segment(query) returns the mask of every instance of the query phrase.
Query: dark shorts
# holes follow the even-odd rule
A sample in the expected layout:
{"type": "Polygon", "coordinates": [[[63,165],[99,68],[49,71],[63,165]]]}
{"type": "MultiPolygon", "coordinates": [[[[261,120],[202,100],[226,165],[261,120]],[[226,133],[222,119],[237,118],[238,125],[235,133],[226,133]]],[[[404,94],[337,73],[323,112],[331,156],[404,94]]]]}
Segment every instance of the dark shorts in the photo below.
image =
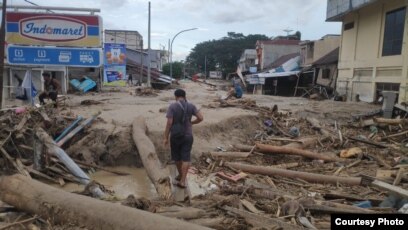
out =
{"type": "Polygon", "coordinates": [[[177,161],[191,162],[191,153],[193,142],[194,141],[193,136],[188,135],[183,138],[179,139],[174,138],[170,138],[171,152],[171,156],[172,160],[177,161]]]}

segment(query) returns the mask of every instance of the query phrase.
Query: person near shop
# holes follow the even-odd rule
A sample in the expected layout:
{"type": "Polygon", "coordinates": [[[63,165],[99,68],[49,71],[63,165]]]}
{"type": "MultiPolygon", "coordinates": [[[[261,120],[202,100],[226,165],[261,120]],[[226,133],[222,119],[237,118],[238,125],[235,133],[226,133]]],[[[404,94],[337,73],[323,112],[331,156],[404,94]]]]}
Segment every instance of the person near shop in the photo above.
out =
{"type": "Polygon", "coordinates": [[[55,109],[57,106],[58,91],[61,89],[61,85],[60,84],[55,78],[51,78],[51,77],[50,73],[45,72],[42,74],[44,81],[44,90],[39,96],[39,100],[41,105],[44,105],[45,103],[44,99],[48,99],[48,98],[52,100],[54,104],[55,109]]]}

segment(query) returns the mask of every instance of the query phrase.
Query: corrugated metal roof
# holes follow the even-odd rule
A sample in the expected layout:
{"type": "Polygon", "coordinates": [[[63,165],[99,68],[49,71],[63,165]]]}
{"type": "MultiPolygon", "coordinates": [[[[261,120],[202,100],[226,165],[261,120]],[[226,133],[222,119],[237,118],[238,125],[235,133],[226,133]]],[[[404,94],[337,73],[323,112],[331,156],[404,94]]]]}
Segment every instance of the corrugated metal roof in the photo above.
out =
{"type": "Polygon", "coordinates": [[[264,68],[267,69],[276,68],[282,65],[291,59],[296,57],[299,56],[299,53],[293,53],[289,54],[282,56],[279,58],[274,62],[266,67],[264,68]]]}

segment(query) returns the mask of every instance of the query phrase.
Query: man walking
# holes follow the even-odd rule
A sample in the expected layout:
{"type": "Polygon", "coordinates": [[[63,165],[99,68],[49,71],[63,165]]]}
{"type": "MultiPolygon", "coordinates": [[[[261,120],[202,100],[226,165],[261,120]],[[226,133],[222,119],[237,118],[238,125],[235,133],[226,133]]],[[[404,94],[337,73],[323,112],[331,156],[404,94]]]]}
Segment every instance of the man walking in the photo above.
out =
{"type": "Polygon", "coordinates": [[[133,77],[131,73],[130,75],[129,73],[127,82],[129,86],[133,86],[133,77]]]}
{"type": "Polygon", "coordinates": [[[61,87],[59,82],[56,79],[52,78],[51,78],[50,74],[45,72],[42,75],[44,79],[44,90],[39,96],[39,100],[41,105],[43,105],[45,104],[44,99],[49,98],[54,102],[54,106],[55,108],[57,107],[57,103],[58,91],[59,91],[61,87]]]}
{"type": "Polygon", "coordinates": [[[200,123],[203,119],[201,112],[197,110],[196,106],[186,101],[186,92],[181,89],[177,89],[174,93],[176,102],[172,103],[169,107],[166,114],[167,122],[164,137],[164,145],[167,146],[170,138],[171,157],[175,162],[179,174],[175,179],[178,181],[176,185],[182,188],[186,188],[186,179],[191,159],[191,153],[193,141],[192,125],[200,123]],[[191,121],[193,115],[197,118],[195,120],[191,121]]]}

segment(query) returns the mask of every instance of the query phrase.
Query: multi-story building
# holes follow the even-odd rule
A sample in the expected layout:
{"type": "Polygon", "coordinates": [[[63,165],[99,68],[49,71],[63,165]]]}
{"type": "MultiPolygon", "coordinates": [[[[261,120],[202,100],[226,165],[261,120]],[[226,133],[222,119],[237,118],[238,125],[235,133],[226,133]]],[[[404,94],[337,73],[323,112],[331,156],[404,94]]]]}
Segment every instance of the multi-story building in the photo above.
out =
{"type": "Polygon", "coordinates": [[[394,91],[399,95],[398,99],[398,103],[408,102],[408,90],[407,86],[408,72],[408,38],[407,9],[408,2],[404,0],[328,0],[327,13],[327,21],[338,22],[342,22],[342,35],[338,67],[337,92],[343,95],[347,96],[348,100],[354,100],[359,99],[364,101],[373,102],[381,95],[383,91],[394,91]]]}
{"type": "Polygon", "coordinates": [[[241,56],[239,60],[239,66],[241,71],[244,72],[249,72],[251,67],[255,67],[255,71],[256,71],[256,67],[257,53],[255,49],[245,49],[241,56]]]}
{"type": "Polygon", "coordinates": [[[107,43],[126,44],[126,48],[134,50],[142,50],[143,48],[143,38],[141,34],[137,31],[123,30],[105,30],[104,33],[104,39],[105,43],[107,43]]]}
{"type": "Polygon", "coordinates": [[[307,67],[312,65],[313,63],[329,53],[339,47],[341,39],[340,35],[333,35],[329,34],[324,36],[320,39],[318,40],[308,41],[304,41],[300,43],[300,47],[301,65],[303,67],[307,67]]]}
{"type": "Polygon", "coordinates": [[[297,53],[300,51],[299,40],[276,39],[278,40],[267,40],[257,41],[256,45],[256,49],[258,62],[258,70],[264,70],[268,66],[275,62],[279,58],[286,55],[293,53],[297,53]]]}

